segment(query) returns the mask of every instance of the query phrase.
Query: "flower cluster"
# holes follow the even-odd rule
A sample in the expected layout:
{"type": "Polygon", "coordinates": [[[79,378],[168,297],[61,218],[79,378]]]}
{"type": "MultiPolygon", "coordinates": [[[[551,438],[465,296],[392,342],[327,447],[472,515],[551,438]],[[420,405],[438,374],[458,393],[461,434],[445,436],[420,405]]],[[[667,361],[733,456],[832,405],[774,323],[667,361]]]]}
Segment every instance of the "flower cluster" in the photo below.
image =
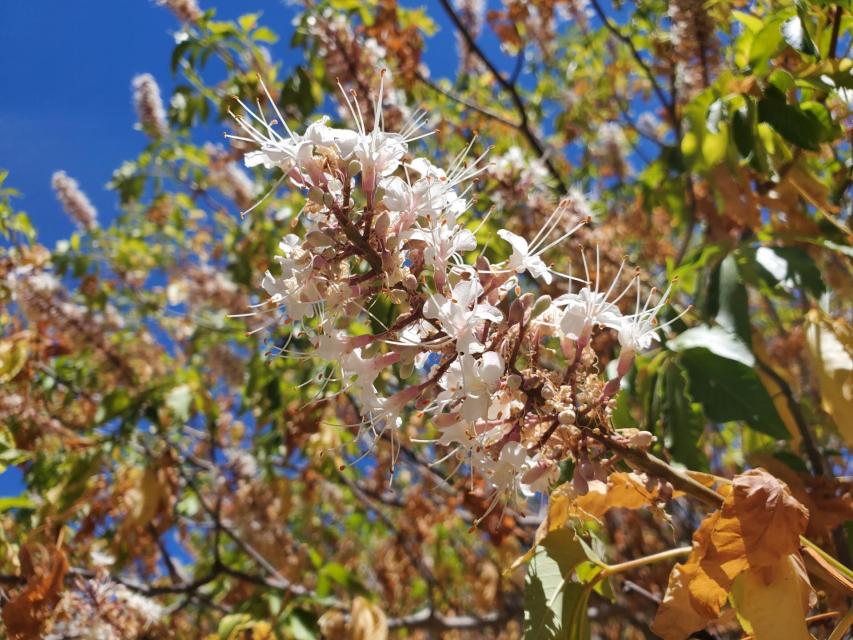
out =
{"type": "Polygon", "coordinates": [[[80,188],[78,182],[62,171],[57,171],[52,175],[51,184],[65,213],[75,221],[81,229],[92,230],[98,227],[97,211],[86,195],[80,188]]]}
{"type": "MultiPolygon", "coordinates": [[[[415,408],[430,418],[451,455],[483,478],[496,495],[525,495],[544,490],[556,479],[561,461],[574,459],[579,485],[607,472],[593,433],[607,432],[613,398],[636,353],[658,339],[657,317],[669,293],[642,300],[638,277],[621,286],[621,268],[610,286],[600,282],[598,266],[581,253],[583,279],[558,271],[547,257],[586,221],[576,215],[586,205],[566,197],[530,240],[503,229],[497,230],[505,259],[492,262],[478,247],[476,233],[488,220],[476,220],[469,197],[472,182],[484,169],[483,156],[467,162],[468,148],[442,168],[412,153],[412,142],[419,138],[417,121],[394,133],[383,129],[381,84],[372,128],[366,128],[359,104],[345,95],[355,129],[333,128],[324,117],[296,134],[276,111],[284,135],[260,112],[236,117],[245,134],[237,139],[259,147],[245,156],[247,166],[281,170],[281,178],[308,195],[298,218],[302,233],[283,236],[277,268],[266,273],[261,284],[269,297],[257,309],[292,324],[291,342],[280,350],[290,352],[301,340],[312,357],[328,362],[339,389],[355,401],[361,414],[360,431],[397,442],[407,409],[415,408]],[[613,333],[622,350],[610,379],[602,379],[593,337],[604,330],[613,333]],[[556,297],[521,292],[537,282],[566,292],[556,297]],[[350,330],[361,319],[382,329],[371,333],[350,330]],[[633,313],[619,311],[628,297],[635,297],[633,313]],[[379,317],[372,310],[381,306],[392,311],[379,317]]],[[[648,447],[649,438],[633,433],[631,443],[648,447]]]]}

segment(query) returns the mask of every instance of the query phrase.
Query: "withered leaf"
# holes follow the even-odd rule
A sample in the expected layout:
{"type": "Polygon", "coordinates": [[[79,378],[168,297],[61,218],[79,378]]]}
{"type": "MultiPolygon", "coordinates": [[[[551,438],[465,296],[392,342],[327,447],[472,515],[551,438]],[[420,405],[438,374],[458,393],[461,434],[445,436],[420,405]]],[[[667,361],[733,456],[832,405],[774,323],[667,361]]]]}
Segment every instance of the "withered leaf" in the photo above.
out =
{"type": "Polygon", "coordinates": [[[351,608],[351,616],[349,628],[349,640],[387,640],[388,632],[387,619],[382,609],[360,596],[354,599],[351,608]]]}
{"type": "Polygon", "coordinates": [[[808,521],[808,510],[793,498],[787,485],[762,469],[754,469],[735,477],[731,486],[724,489],[725,500],[721,509],[708,515],[693,536],[693,550],[685,563],[677,566],[671,575],[666,595],[651,629],[666,640],[679,640],[700,629],[719,616],[736,579],[746,571],[774,568],[782,560],[796,553],[799,547],[799,536],[805,531],[808,521]]]}
{"type": "Polygon", "coordinates": [[[36,544],[22,546],[20,553],[20,559],[23,575],[26,579],[26,583],[22,590],[3,606],[2,617],[10,640],[34,640],[43,636],[43,631],[51,613],[61,597],[64,579],[69,567],[65,554],[59,549],[49,548],[36,544]]]}

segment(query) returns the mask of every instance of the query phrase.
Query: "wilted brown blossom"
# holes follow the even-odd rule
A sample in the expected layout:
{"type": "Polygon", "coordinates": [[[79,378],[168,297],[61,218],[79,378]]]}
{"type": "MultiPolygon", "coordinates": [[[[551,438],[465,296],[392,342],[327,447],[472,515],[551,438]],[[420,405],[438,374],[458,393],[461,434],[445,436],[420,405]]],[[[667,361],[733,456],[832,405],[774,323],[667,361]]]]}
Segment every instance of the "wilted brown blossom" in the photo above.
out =
{"type": "Polygon", "coordinates": [[[671,21],[671,33],[673,58],[679,98],[683,102],[687,102],[700,91],[709,85],[721,62],[719,43],[714,22],[707,10],[708,3],[704,0],[673,0],[669,5],[669,17],[671,21]]]}
{"type": "Polygon", "coordinates": [[[139,122],[139,127],[150,136],[156,139],[165,138],[168,133],[168,125],[159,87],[154,77],[150,74],[145,73],[135,76],[132,82],[134,105],[139,122]]]}
{"type": "Polygon", "coordinates": [[[614,122],[608,122],[599,126],[596,134],[596,138],[590,150],[594,158],[601,163],[601,169],[605,176],[612,176],[622,180],[630,173],[630,166],[627,159],[627,142],[624,130],[620,125],[614,122]]]}
{"type": "MultiPolygon", "coordinates": [[[[375,36],[358,34],[344,16],[331,10],[325,10],[322,14],[308,16],[307,21],[307,31],[319,44],[318,55],[324,60],[326,76],[331,80],[354,92],[353,97],[358,103],[368,128],[372,127],[373,109],[370,96],[374,87],[378,86],[380,71],[384,69],[384,119],[388,128],[397,128],[408,116],[408,110],[405,106],[405,100],[394,87],[394,73],[386,67],[389,52],[375,36]]],[[[343,103],[340,112],[345,116],[349,115],[343,103]]]]}
{"type": "MultiPolygon", "coordinates": [[[[467,28],[472,37],[477,38],[481,32],[484,25],[486,6],[486,0],[454,0],[454,5],[460,18],[467,28]]],[[[471,50],[466,40],[461,33],[457,32],[456,37],[460,60],[460,73],[471,73],[483,68],[482,63],[471,50]]]]}
{"type": "Polygon", "coordinates": [[[222,146],[208,143],[204,148],[208,155],[210,162],[210,169],[208,175],[210,183],[226,196],[234,201],[241,210],[245,210],[252,206],[258,196],[257,190],[253,181],[222,146]]]}
{"type": "Polygon", "coordinates": [[[84,192],[80,189],[79,184],[64,171],[57,171],[52,175],[51,184],[64,211],[83,229],[92,230],[98,226],[97,217],[97,211],[84,192]]]}
{"type": "Polygon", "coordinates": [[[196,21],[202,16],[202,12],[196,0],[156,0],[157,4],[169,8],[183,22],[191,23],[196,21]]]}

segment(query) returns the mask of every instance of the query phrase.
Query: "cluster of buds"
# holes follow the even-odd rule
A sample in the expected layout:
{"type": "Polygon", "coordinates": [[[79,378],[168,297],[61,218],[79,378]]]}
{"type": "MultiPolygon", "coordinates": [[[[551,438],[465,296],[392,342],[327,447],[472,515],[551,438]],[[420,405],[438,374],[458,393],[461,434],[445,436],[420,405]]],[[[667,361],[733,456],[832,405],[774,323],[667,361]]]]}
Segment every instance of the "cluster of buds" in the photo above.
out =
{"type": "Polygon", "coordinates": [[[156,0],[159,5],[164,6],[171,10],[182,22],[189,23],[195,22],[201,18],[203,14],[196,0],[156,0]]]}
{"type": "Polygon", "coordinates": [[[62,171],[57,171],[52,175],[51,185],[65,213],[77,223],[79,227],[85,230],[92,230],[98,227],[97,211],[87,196],[80,188],[78,182],[62,171]]]}
{"type": "Polygon", "coordinates": [[[332,128],[325,118],[311,124],[302,135],[291,131],[276,112],[286,132],[282,136],[261,112],[236,117],[245,134],[238,139],[258,145],[245,159],[247,165],[280,170],[285,180],[308,196],[298,219],[302,232],[282,238],[276,273],[268,270],[261,284],[269,297],[256,310],[292,325],[291,339],[280,351],[290,353],[300,344],[335,373],[323,379],[356,401],[361,415],[360,433],[398,441],[405,413],[414,409],[429,417],[450,457],[482,477],[497,497],[524,495],[546,490],[559,474],[559,463],[571,458],[588,476],[600,451],[591,435],[607,430],[614,397],[636,354],[658,339],[657,317],[670,291],[642,300],[638,277],[621,286],[620,272],[608,287],[598,281],[598,255],[591,264],[582,251],[583,279],[556,270],[545,258],[587,221],[575,218],[578,207],[567,197],[530,241],[503,228],[497,231],[510,257],[493,263],[479,250],[469,196],[472,182],[484,169],[482,156],[468,163],[470,147],[451,160],[446,170],[410,153],[421,123],[415,121],[396,134],[383,130],[381,83],[372,128],[366,128],[358,103],[345,96],[356,129],[332,128]],[[592,337],[598,331],[614,332],[622,349],[610,380],[600,374],[592,337]],[[557,297],[522,292],[522,285],[535,286],[536,280],[567,291],[557,297]],[[637,295],[633,313],[620,312],[619,301],[637,295]],[[384,321],[371,312],[378,304],[392,310],[384,321]],[[360,333],[351,327],[372,325],[382,330],[360,333]]]}
{"type": "Polygon", "coordinates": [[[134,107],[139,121],[137,126],[148,135],[155,139],[161,139],[167,137],[169,129],[165,110],[163,104],[159,87],[154,77],[147,72],[134,77],[132,82],[134,107]]]}

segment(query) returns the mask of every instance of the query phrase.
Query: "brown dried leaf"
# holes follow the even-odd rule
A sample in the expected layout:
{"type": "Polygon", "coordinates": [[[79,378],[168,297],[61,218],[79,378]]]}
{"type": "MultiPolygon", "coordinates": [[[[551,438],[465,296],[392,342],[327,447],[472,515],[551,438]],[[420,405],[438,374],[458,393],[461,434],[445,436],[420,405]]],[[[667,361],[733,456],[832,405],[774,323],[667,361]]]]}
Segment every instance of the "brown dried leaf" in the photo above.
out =
{"type": "Polygon", "coordinates": [[[747,570],[772,568],[782,559],[796,553],[799,547],[799,536],[805,531],[808,521],[808,510],[792,497],[787,485],[762,469],[754,469],[735,477],[731,487],[724,487],[725,499],[722,509],[707,516],[693,536],[693,550],[686,562],[676,567],[671,575],[666,595],[651,629],[666,640],[680,640],[718,617],[736,578],[747,570]]]}
{"type": "Polygon", "coordinates": [[[44,627],[61,596],[64,578],[69,568],[67,558],[61,550],[34,544],[21,547],[20,560],[23,577],[27,578],[24,588],[3,606],[2,617],[10,640],[34,640],[43,636],[44,627]]]}
{"type": "MultiPolygon", "coordinates": [[[[733,514],[740,523],[740,530],[750,565],[754,567],[774,565],[780,558],[795,552],[799,547],[799,536],[806,531],[809,516],[808,510],[792,496],[787,485],[762,469],[753,469],[735,478],[733,482],[732,506],[733,514]]],[[[727,505],[723,505],[723,515],[728,518],[727,505]]]]}

